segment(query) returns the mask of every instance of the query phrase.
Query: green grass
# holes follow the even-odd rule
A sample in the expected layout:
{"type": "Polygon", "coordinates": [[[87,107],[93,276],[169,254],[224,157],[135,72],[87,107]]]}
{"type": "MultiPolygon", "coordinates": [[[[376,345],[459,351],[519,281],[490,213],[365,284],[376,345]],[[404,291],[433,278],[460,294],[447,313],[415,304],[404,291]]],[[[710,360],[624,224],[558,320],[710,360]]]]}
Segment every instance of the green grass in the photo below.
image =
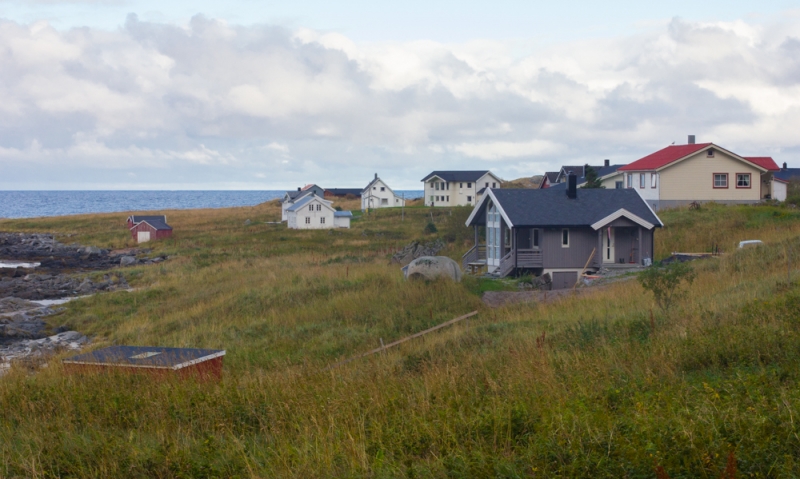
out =
{"type": "MultiPolygon", "coordinates": [[[[415,239],[430,240],[422,231],[432,215],[429,208],[406,208],[404,221],[399,210],[376,210],[355,220],[349,231],[291,231],[264,223],[280,215],[274,203],[251,208],[168,212],[176,236],[148,246],[172,257],[166,263],[123,270],[136,291],[96,295],[70,303],[58,320],[95,337],[92,347],[121,344],[226,348],[224,379],[219,384],[158,380],[137,376],[65,376],[57,359],[34,375],[18,367],[0,381],[0,477],[655,477],[655,466],[662,465],[671,477],[720,477],[730,450],[735,452],[740,477],[793,477],[800,476],[798,426],[800,400],[800,271],[787,283],[786,246],[800,253],[800,220],[794,210],[777,207],[725,207],[705,204],[700,211],[672,210],[660,215],[668,226],[655,234],[659,259],[674,251],[699,251],[715,240],[728,252],[722,257],[694,263],[698,279],[670,317],[662,316],[634,280],[552,303],[516,305],[494,310],[484,308],[478,296],[485,290],[516,290],[516,283],[469,278],[463,282],[403,282],[398,266],[389,262],[392,251],[415,239]],[[476,309],[480,315],[391,350],[326,371],[328,365],[476,309]],[[740,239],[763,239],[765,247],[736,251],[740,239]]],[[[92,216],[0,222],[0,230],[52,231],[84,244],[131,246],[122,215],[92,216]]],[[[450,240],[444,254],[457,259],[468,247],[472,232],[462,226],[467,209],[433,211],[439,235],[450,240]]]]}

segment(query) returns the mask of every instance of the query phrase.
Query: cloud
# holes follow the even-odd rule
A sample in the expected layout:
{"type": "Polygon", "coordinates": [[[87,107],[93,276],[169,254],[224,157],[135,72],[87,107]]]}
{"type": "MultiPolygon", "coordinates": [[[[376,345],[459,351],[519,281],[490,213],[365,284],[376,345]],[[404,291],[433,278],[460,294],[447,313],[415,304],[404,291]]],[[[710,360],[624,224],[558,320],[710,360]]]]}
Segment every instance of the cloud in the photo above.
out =
{"type": "Polygon", "coordinates": [[[0,20],[0,183],[56,185],[79,174],[83,183],[118,184],[133,167],[137,184],[207,184],[217,178],[220,184],[252,183],[254,176],[268,189],[317,182],[343,187],[360,185],[377,170],[397,188],[419,188],[418,180],[433,168],[491,168],[506,177],[538,174],[564,162],[610,160],[625,163],[691,134],[749,156],[767,152],[781,161],[797,162],[797,157],[784,157],[800,150],[800,75],[800,18],[788,14],[779,23],[761,24],[746,20],[698,23],[678,19],[650,25],[636,34],[553,45],[520,56],[514,43],[486,39],[448,45],[431,41],[359,44],[343,35],[265,25],[239,26],[197,15],[185,26],[143,21],[132,14],[117,32],[86,28],[58,31],[44,22],[24,24],[0,20]]]}

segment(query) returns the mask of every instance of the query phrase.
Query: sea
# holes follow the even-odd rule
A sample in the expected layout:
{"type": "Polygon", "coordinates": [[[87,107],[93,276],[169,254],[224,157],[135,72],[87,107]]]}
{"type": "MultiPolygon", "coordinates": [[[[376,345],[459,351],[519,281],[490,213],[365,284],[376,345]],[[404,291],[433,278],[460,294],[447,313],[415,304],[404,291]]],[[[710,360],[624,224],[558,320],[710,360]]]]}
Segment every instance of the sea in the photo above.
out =
{"type": "MultiPolygon", "coordinates": [[[[191,191],[184,190],[172,191],[96,191],[0,191],[0,218],[26,218],[120,212],[139,212],[175,209],[224,208],[229,207],[252,206],[284,196],[285,191],[257,191],[223,190],[191,191]]],[[[395,190],[395,193],[408,199],[423,197],[423,190],[395,190]]]]}

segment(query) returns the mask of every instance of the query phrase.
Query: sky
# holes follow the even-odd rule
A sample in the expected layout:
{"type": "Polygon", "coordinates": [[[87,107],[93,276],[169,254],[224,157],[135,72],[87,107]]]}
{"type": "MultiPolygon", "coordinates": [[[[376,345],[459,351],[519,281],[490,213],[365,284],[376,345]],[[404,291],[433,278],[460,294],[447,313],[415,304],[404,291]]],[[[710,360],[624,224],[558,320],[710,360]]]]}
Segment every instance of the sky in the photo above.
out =
{"type": "Polygon", "coordinates": [[[376,172],[394,189],[421,189],[421,178],[435,169],[489,169],[507,180],[544,173],[565,164],[628,163],[693,134],[699,142],[712,142],[744,156],[772,156],[779,164],[800,165],[800,1],[613,2],[409,1],[388,3],[360,0],[332,2],[93,0],[0,0],[0,189],[257,189],[281,190],[316,182],[324,187],[364,187],[376,172]]]}

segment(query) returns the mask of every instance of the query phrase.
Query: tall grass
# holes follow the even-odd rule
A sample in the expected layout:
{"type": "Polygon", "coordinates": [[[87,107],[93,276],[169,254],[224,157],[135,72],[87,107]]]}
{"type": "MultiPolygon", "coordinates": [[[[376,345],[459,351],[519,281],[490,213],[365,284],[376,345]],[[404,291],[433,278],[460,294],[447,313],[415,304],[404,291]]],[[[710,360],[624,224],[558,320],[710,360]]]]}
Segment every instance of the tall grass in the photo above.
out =
{"type": "MultiPolygon", "coordinates": [[[[710,240],[719,240],[728,254],[693,264],[698,275],[688,295],[671,316],[661,316],[635,281],[626,281],[552,303],[517,305],[494,310],[483,307],[471,284],[405,282],[388,259],[393,248],[420,238],[432,212],[427,208],[406,208],[404,222],[398,210],[379,210],[355,220],[350,231],[292,231],[264,224],[280,214],[274,203],[253,208],[169,213],[176,236],[151,247],[172,257],[167,263],[123,271],[137,291],[99,295],[75,301],[58,320],[94,336],[93,348],[112,343],[226,348],[224,381],[210,384],[122,375],[66,376],[56,360],[34,375],[17,368],[0,381],[0,476],[43,477],[654,477],[658,465],[672,477],[720,477],[733,450],[741,477],[791,477],[800,474],[797,419],[800,406],[800,287],[786,279],[786,251],[800,251],[796,213],[782,208],[705,206],[700,211],[676,210],[661,214],[668,227],[656,234],[659,258],[673,251],[701,251],[710,240]],[[332,370],[326,365],[475,309],[481,313],[467,322],[332,370]],[[740,251],[733,247],[739,239],[763,239],[767,246],[740,251]]],[[[0,223],[0,229],[52,230],[86,244],[99,237],[122,247],[130,244],[107,215],[0,223]]],[[[445,253],[458,258],[471,235],[457,209],[433,211],[439,234],[455,234],[445,253]]]]}

